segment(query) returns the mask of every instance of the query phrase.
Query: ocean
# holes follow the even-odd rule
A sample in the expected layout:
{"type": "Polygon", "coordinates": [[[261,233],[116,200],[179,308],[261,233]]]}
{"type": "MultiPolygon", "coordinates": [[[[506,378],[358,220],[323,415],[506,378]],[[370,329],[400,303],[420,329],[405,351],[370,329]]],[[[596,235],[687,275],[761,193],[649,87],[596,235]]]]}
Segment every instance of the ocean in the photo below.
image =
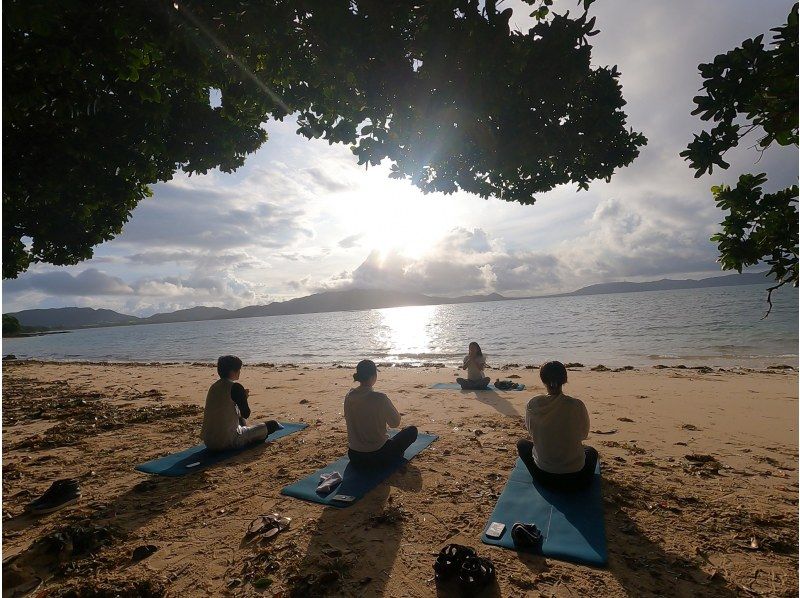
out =
{"type": "Polygon", "coordinates": [[[772,315],[762,320],[766,307],[764,286],[747,286],[533,299],[467,304],[407,307],[372,310],[74,330],[68,333],[3,340],[3,354],[44,360],[150,362],[209,362],[224,354],[237,354],[247,363],[352,364],[363,358],[391,364],[458,363],[472,340],[479,342],[491,365],[538,364],[549,359],[615,367],[667,364],[762,367],[766,365],[788,364],[798,366],[798,292],[787,288],[775,294],[772,315]]]}

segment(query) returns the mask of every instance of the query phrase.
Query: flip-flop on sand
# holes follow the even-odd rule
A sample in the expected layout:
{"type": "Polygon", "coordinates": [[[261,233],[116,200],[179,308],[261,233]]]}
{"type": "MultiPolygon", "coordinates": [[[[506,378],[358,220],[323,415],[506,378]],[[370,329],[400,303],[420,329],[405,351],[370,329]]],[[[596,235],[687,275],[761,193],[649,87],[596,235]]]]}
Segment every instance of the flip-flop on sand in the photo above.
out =
{"type": "Polygon", "coordinates": [[[273,513],[266,515],[261,515],[251,522],[245,536],[245,543],[253,542],[259,536],[259,541],[268,540],[289,527],[291,520],[289,517],[284,517],[277,513],[273,513]]]}

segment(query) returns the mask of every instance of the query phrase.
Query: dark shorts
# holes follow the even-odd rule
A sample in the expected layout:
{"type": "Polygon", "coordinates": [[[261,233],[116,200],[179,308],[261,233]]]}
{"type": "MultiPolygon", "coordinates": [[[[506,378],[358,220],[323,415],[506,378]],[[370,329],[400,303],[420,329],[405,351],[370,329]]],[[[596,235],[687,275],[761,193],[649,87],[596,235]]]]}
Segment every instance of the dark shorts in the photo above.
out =
{"type": "Polygon", "coordinates": [[[399,431],[394,437],[387,439],[384,445],[380,449],[370,452],[366,452],[356,451],[352,449],[348,449],[348,456],[352,464],[358,467],[377,468],[383,467],[388,464],[394,463],[401,459],[406,449],[416,441],[418,433],[416,426],[409,426],[399,431]]]}

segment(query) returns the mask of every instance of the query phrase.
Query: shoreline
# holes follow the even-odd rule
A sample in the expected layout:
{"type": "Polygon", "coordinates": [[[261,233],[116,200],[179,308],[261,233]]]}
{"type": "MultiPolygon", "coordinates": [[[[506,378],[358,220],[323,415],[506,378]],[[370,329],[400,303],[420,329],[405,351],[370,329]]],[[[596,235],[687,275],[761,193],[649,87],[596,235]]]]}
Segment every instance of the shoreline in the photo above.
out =
{"type": "MultiPolygon", "coordinates": [[[[609,372],[664,370],[694,370],[710,372],[774,373],[780,371],[798,371],[798,365],[791,365],[779,360],[768,360],[772,364],[756,367],[751,363],[736,362],[731,364],[719,365],[695,364],[691,361],[676,359],[682,363],[670,364],[661,362],[645,365],[605,365],[613,364],[615,360],[608,360],[604,363],[590,364],[571,362],[566,364],[569,371],[594,372],[609,372]]],[[[216,360],[171,360],[167,361],[149,360],[122,360],[106,359],[100,360],[74,359],[54,359],[17,357],[11,353],[2,356],[2,364],[16,363],[20,364],[110,366],[216,366],[216,360]]],[[[354,368],[357,361],[340,361],[329,362],[306,362],[302,361],[280,362],[245,362],[245,367],[266,368],[288,368],[307,367],[317,369],[337,369],[354,368]]],[[[373,358],[379,368],[394,369],[436,369],[459,368],[461,363],[455,361],[439,362],[440,361],[405,362],[381,361],[377,358],[373,358]]],[[[497,366],[486,366],[488,372],[500,372],[517,369],[530,370],[539,370],[539,364],[524,364],[516,362],[510,362],[497,366]]]]}
{"type": "Polygon", "coordinates": [[[286,596],[310,583],[310,595],[436,596],[431,567],[439,548],[451,542],[469,545],[496,564],[499,596],[597,596],[797,594],[798,454],[798,374],[797,370],[729,371],[672,368],[613,371],[571,370],[566,391],[586,403],[592,423],[587,443],[600,451],[609,567],[594,569],[484,546],[478,539],[514,464],[516,440],[524,436],[523,417],[528,399],[542,391],[537,371],[520,367],[490,372],[528,385],[524,392],[466,392],[429,389],[433,382],[452,381],[458,370],[440,367],[384,368],[377,389],[387,393],[409,424],[440,439],[355,505],[342,512],[282,496],[279,489],[336,460],[347,448],[341,401],[352,384],[351,369],[303,364],[245,365],[241,381],[249,390],[253,419],[307,422],[308,429],[180,479],[151,477],[132,470],[135,464],[197,445],[205,392],[216,377],[212,363],[160,365],[21,361],[3,363],[3,546],[5,558],[17,556],[18,574],[46,578],[41,590],[97,589],[133,595],[198,595],[286,596]],[[92,556],[63,555],[67,569],[37,551],[37,540],[89,526],[109,534],[92,556]],[[78,477],[84,495],[77,504],[38,519],[24,514],[24,505],[58,478],[78,477]],[[261,544],[245,542],[247,527],[259,514],[278,513],[293,519],[288,529],[261,544]],[[134,549],[153,544],[157,551],[139,563],[130,560],[134,549]]]}

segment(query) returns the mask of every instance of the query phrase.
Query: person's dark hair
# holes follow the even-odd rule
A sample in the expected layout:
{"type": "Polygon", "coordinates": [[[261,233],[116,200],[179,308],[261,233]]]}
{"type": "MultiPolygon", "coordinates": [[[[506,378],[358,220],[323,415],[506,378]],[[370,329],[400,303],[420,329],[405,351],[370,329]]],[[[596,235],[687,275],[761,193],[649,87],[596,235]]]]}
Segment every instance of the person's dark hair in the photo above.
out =
{"type": "Polygon", "coordinates": [[[220,378],[227,378],[232,373],[238,371],[242,368],[243,363],[241,359],[235,356],[229,355],[218,357],[217,367],[217,371],[220,378]]]}
{"type": "Polygon", "coordinates": [[[371,360],[361,360],[356,367],[356,371],[353,375],[354,381],[363,382],[367,381],[378,372],[376,364],[371,360]]]}
{"type": "Polygon", "coordinates": [[[479,344],[478,343],[473,341],[469,344],[469,348],[470,348],[474,345],[476,348],[476,352],[477,356],[481,357],[483,356],[482,351],[479,344]]]}
{"type": "Polygon", "coordinates": [[[550,361],[543,364],[540,369],[540,378],[547,388],[551,391],[556,391],[567,382],[567,370],[563,363],[556,361],[550,361]]]}

